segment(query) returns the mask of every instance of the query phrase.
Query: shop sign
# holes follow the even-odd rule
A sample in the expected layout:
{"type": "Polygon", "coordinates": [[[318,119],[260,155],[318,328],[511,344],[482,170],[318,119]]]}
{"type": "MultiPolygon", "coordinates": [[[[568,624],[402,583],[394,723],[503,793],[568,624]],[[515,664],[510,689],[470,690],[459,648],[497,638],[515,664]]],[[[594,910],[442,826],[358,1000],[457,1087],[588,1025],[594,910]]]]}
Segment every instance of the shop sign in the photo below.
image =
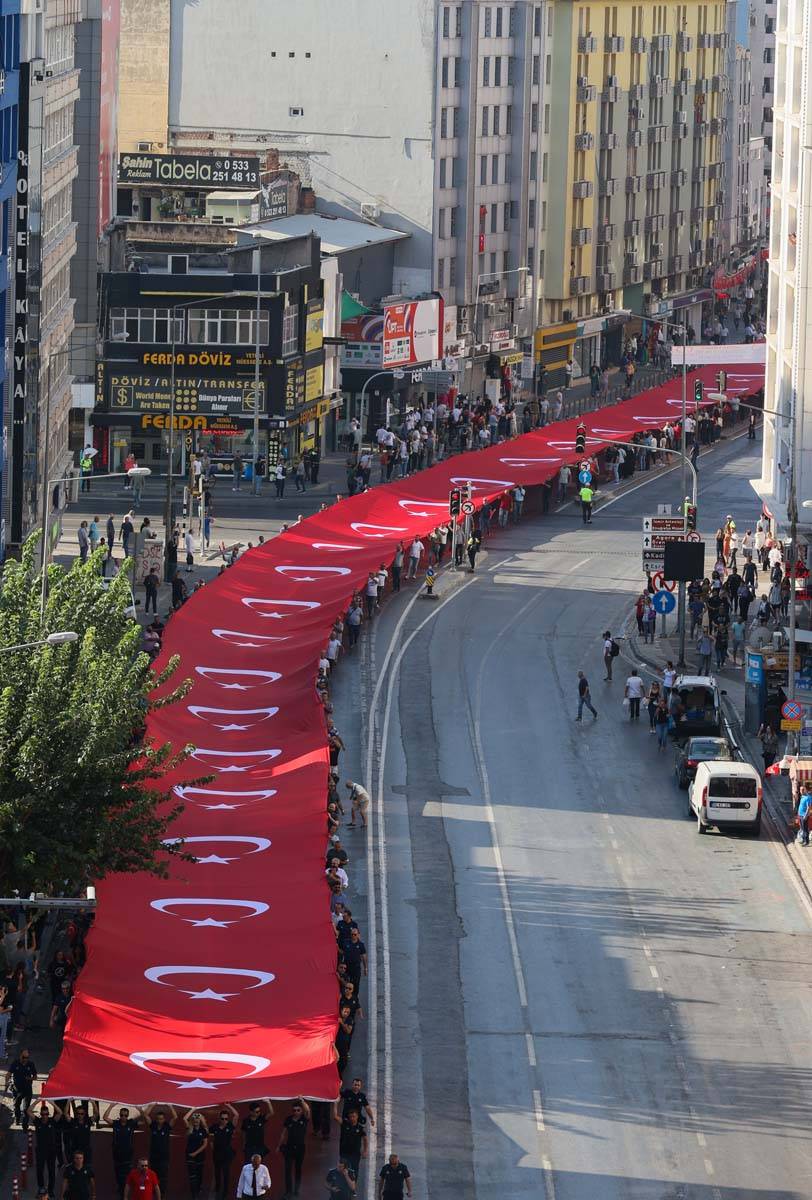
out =
{"type": "Polygon", "coordinates": [[[287,181],[278,178],[266,184],[260,184],[259,219],[264,220],[287,216],[289,212],[289,187],[287,181]]]}
{"type": "Polygon", "coordinates": [[[297,425],[305,425],[322,417],[331,411],[331,399],[328,397],[322,399],[317,403],[301,411],[290,424],[297,425]]]}
{"type": "Polygon", "coordinates": [[[120,185],[159,185],[179,187],[241,188],[260,188],[259,159],[255,157],[197,156],[154,154],[119,154],[118,181],[120,185]]]}
{"type": "MultiPolygon", "coordinates": [[[[175,366],[199,369],[210,368],[215,369],[254,368],[256,359],[255,351],[247,352],[202,349],[198,351],[187,351],[167,352],[145,351],[141,352],[141,363],[146,366],[159,367],[175,366]]],[[[260,362],[262,366],[272,365],[276,360],[261,352],[260,362]]]]}
{"type": "Polygon", "coordinates": [[[521,351],[512,351],[508,353],[501,353],[500,358],[502,364],[509,365],[515,365],[523,363],[524,356],[521,351]]]}
{"type": "Polygon", "coordinates": [[[280,432],[275,431],[269,433],[268,442],[268,455],[267,462],[269,475],[281,460],[282,454],[282,436],[280,432]]]}
{"type": "Polygon", "coordinates": [[[342,348],[341,358],[343,367],[361,367],[365,366],[380,367],[382,362],[382,346],[380,342],[347,342],[342,348]]]}
{"type": "MultiPolygon", "coordinates": [[[[200,379],[175,379],[175,413],[190,413],[230,414],[234,416],[253,417],[255,409],[256,385],[254,380],[204,378],[200,379]]],[[[169,412],[172,406],[171,380],[163,376],[122,374],[109,372],[107,390],[109,399],[108,406],[110,412],[169,412]]],[[[265,383],[259,382],[259,412],[266,412],[265,383]]]]}
{"type": "Polygon", "coordinates": [[[305,392],[305,402],[308,403],[316,400],[322,396],[324,389],[324,367],[323,364],[310,368],[306,371],[305,392]]]}
{"type": "Polygon", "coordinates": [[[14,212],[15,274],[14,287],[15,303],[13,324],[11,429],[11,516],[10,539],[15,543],[21,541],[23,516],[22,509],[24,465],[24,433],[27,390],[28,308],[27,284],[29,249],[29,106],[30,64],[24,61],[20,66],[17,140],[18,138],[16,193],[14,212]]]}
{"type": "MultiPolygon", "coordinates": [[[[193,430],[226,436],[232,436],[244,433],[244,429],[234,424],[234,418],[228,415],[199,414],[194,416],[187,414],[177,414],[171,422],[169,413],[149,413],[140,415],[140,428],[145,431],[154,430],[169,431],[170,425],[174,430],[189,431],[193,430]]],[[[106,418],[112,422],[115,418],[109,413],[106,418]]]]}
{"type": "Polygon", "coordinates": [[[321,349],[323,344],[324,306],[322,300],[308,302],[307,308],[305,334],[305,353],[321,349]]]}
{"type": "Polygon", "coordinates": [[[430,362],[443,356],[443,302],[439,297],[384,306],[384,322],[382,344],[382,366],[387,367],[402,367],[423,362],[430,362]]]}

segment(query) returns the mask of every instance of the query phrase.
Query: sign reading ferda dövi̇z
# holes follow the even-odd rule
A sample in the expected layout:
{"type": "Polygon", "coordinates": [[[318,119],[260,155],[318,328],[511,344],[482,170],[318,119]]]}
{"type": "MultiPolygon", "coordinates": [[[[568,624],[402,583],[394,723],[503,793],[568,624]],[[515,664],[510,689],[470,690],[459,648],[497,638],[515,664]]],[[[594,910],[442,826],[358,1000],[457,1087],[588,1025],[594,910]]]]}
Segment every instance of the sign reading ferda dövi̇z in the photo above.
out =
{"type": "Polygon", "coordinates": [[[254,157],[196,156],[149,154],[120,154],[118,166],[118,183],[125,185],[144,185],[155,184],[179,187],[193,186],[217,188],[259,188],[259,159],[254,157]]]}

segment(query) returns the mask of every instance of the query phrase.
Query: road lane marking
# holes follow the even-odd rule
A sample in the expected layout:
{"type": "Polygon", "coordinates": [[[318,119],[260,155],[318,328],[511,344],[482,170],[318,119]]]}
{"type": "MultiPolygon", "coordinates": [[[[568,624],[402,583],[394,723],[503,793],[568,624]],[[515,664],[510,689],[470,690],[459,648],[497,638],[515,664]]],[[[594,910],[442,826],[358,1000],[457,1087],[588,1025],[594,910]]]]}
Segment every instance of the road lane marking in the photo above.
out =
{"type": "Polygon", "coordinates": [[[657,967],[650,963],[649,967],[652,978],[657,979],[659,978],[659,975],[657,967]]]}
{"type": "Polygon", "coordinates": [[[536,1125],[538,1132],[542,1133],[545,1131],[545,1127],[541,1096],[538,1089],[533,1089],[533,1099],[536,1121],[536,1125]]]}
{"type": "Polygon", "coordinates": [[[710,1159],[706,1157],[704,1160],[704,1166],[707,1174],[712,1177],[715,1173],[713,1165],[710,1159]]]}
{"type": "Polygon", "coordinates": [[[707,1142],[705,1137],[703,1133],[697,1132],[696,1136],[698,1144],[701,1148],[705,1148],[707,1146],[707,1142]]]}
{"type": "Polygon", "coordinates": [[[528,1059],[530,1066],[535,1068],[537,1065],[537,1060],[533,1035],[529,1032],[525,1034],[527,1049],[528,1059]]]}

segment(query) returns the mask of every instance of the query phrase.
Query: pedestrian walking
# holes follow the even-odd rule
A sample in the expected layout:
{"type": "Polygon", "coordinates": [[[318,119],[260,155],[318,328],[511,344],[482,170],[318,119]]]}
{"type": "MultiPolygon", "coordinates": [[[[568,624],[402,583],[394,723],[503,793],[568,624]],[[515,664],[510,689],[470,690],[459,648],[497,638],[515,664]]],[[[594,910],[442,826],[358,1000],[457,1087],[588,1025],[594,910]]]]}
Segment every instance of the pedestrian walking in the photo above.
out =
{"type": "Polygon", "coordinates": [[[350,781],[346,781],[346,787],[349,792],[349,796],[351,803],[351,818],[348,824],[350,828],[355,827],[356,823],[356,812],[358,813],[361,825],[366,827],[367,822],[366,815],[370,802],[370,796],[366,789],[356,782],[350,781]]]}
{"type": "Polygon", "coordinates": [[[124,556],[128,558],[131,554],[131,542],[134,535],[134,527],[130,512],[124,516],[119,533],[121,539],[124,556]]]}
{"type": "Polygon", "coordinates": [[[159,1196],[163,1200],[163,1195],[160,1188],[160,1183],[157,1173],[149,1167],[146,1157],[141,1157],[134,1168],[130,1171],[125,1182],[124,1200],[158,1200],[159,1196]]]}
{"type": "Polygon", "coordinates": [[[625,685],[624,697],[628,702],[630,721],[639,720],[640,710],[640,705],[645,693],[645,685],[637,667],[633,667],[625,685]]]}
{"type": "Polygon", "coordinates": [[[299,1195],[301,1186],[302,1170],[305,1155],[307,1130],[311,1115],[309,1107],[301,1096],[292,1106],[291,1114],[284,1121],[277,1149],[283,1155],[285,1174],[285,1193],[289,1196],[299,1195]]]}
{"type": "Polygon", "coordinates": [[[357,644],[360,632],[360,628],[363,618],[363,610],[360,603],[360,598],[355,597],[347,613],[346,621],[349,639],[349,651],[357,644]]]}
{"type": "Polygon", "coordinates": [[[351,1170],[344,1160],[340,1159],[337,1165],[328,1172],[325,1178],[331,1200],[352,1200],[356,1195],[356,1184],[351,1170]]]}
{"type": "Polygon", "coordinates": [[[401,575],[404,558],[404,549],[402,543],[398,543],[394,556],[391,569],[392,573],[392,592],[400,592],[401,575]]]}
{"type": "Polygon", "coordinates": [[[772,765],[777,756],[778,748],[778,739],[777,735],[773,730],[771,724],[763,724],[759,729],[757,734],[762,746],[762,756],[765,770],[772,765]]]}
{"type": "Polygon", "coordinates": [[[144,1109],[145,1116],[149,1121],[149,1152],[148,1157],[149,1165],[158,1177],[162,1197],[167,1196],[170,1165],[170,1152],[172,1129],[177,1120],[177,1114],[174,1108],[170,1106],[156,1110],[154,1105],[144,1109]]]}
{"type": "Polygon", "coordinates": [[[186,560],[186,569],[187,573],[191,573],[194,565],[194,541],[192,533],[190,529],[186,529],[183,537],[186,560]]]}
{"type": "Polygon", "coordinates": [[[571,470],[569,466],[565,464],[560,469],[558,475],[558,503],[560,504],[564,502],[566,498],[571,478],[571,470]]]}
{"type": "Polygon", "coordinates": [[[83,562],[87,560],[90,544],[88,528],[88,522],[84,519],[80,525],[77,533],[79,548],[79,553],[80,561],[83,562]]]}
{"type": "Polygon", "coordinates": [[[81,1151],[77,1150],[73,1152],[70,1165],[64,1167],[61,1200],[95,1200],[96,1192],[94,1172],[85,1159],[85,1155],[81,1151]]]}
{"type": "Polygon", "coordinates": [[[37,1069],[28,1049],[22,1049],[16,1059],[12,1061],[7,1070],[5,1081],[5,1092],[9,1091],[10,1085],[13,1085],[14,1105],[14,1119],[22,1126],[23,1130],[27,1130],[29,1122],[28,1112],[33,1098],[33,1084],[37,1077],[37,1069]]]}
{"type": "Polygon", "coordinates": [[[664,698],[669,702],[671,694],[677,675],[677,673],[671,660],[668,660],[663,671],[663,688],[664,698]]]}
{"type": "Polygon", "coordinates": [[[588,484],[584,484],[580,489],[579,496],[581,502],[582,514],[582,520],[585,525],[592,523],[592,506],[594,494],[593,490],[588,484]]]}
{"type": "Polygon", "coordinates": [[[36,1173],[38,1189],[50,1196],[55,1196],[56,1165],[57,1157],[57,1143],[61,1141],[61,1130],[53,1119],[47,1102],[43,1100],[39,1106],[38,1114],[34,1119],[36,1173]],[[47,1188],[45,1181],[47,1173],[47,1188]]]}
{"type": "Polygon", "coordinates": [[[280,499],[284,497],[285,479],[285,465],[281,461],[275,466],[274,482],[275,486],[276,498],[280,499]]]}
{"type": "Polygon", "coordinates": [[[262,1162],[260,1154],[254,1154],[248,1163],[243,1166],[238,1182],[236,1195],[238,1199],[261,1196],[271,1193],[271,1179],[268,1169],[262,1162]]]}
{"type": "Polygon", "coordinates": [[[421,557],[425,549],[424,543],[417,536],[410,545],[409,554],[409,563],[407,573],[407,580],[415,578],[421,557]]]}
{"type": "Polygon", "coordinates": [[[99,530],[99,517],[95,516],[90,523],[88,529],[88,533],[90,544],[90,553],[93,554],[98,547],[100,535],[99,530]]]}
{"type": "Polygon", "coordinates": [[[612,681],[612,667],[613,659],[619,655],[619,647],[612,637],[611,632],[607,630],[603,634],[603,658],[605,669],[605,674],[604,681],[612,681]]]}
{"type": "Polygon", "coordinates": [[[699,664],[698,673],[702,676],[706,676],[710,674],[711,664],[711,657],[713,650],[713,644],[708,630],[702,630],[698,639],[697,645],[697,649],[699,656],[699,664]]]}
{"type": "Polygon", "coordinates": [[[266,1099],[264,1103],[267,1110],[263,1114],[261,1104],[256,1101],[250,1104],[248,1114],[241,1123],[241,1129],[243,1136],[243,1162],[248,1163],[255,1154],[262,1158],[268,1153],[268,1147],[265,1140],[266,1127],[269,1117],[273,1115],[273,1111],[270,1101],[266,1099]]]}
{"type": "Polygon", "coordinates": [[[209,1138],[207,1125],[201,1113],[191,1108],[183,1118],[187,1129],[186,1144],[186,1162],[191,1200],[197,1200],[203,1189],[203,1181],[206,1150],[209,1138]]]}
{"type": "Polygon", "coordinates": [[[108,559],[112,556],[113,547],[115,539],[115,526],[113,514],[110,514],[107,519],[106,524],[106,539],[108,559]]]}
{"type": "Polygon", "coordinates": [[[112,1120],[112,1111],[115,1106],[111,1103],[107,1107],[101,1120],[111,1126],[111,1145],[113,1169],[119,1200],[123,1200],[126,1181],[132,1169],[135,1134],[141,1123],[142,1117],[139,1109],[137,1119],[132,1119],[128,1108],[122,1107],[117,1118],[112,1120]]]}
{"type": "Polygon", "coordinates": [[[670,723],[670,716],[667,702],[663,696],[658,703],[654,717],[654,721],[658,742],[658,752],[665,752],[667,748],[667,740],[670,723]]]}
{"type": "Polygon", "coordinates": [[[647,702],[647,710],[649,718],[650,732],[652,735],[656,732],[655,721],[655,717],[658,706],[663,698],[660,686],[659,681],[653,681],[650,687],[646,698],[647,702]]]}
{"type": "Polygon", "coordinates": [[[404,1186],[408,1197],[412,1197],[412,1187],[410,1174],[407,1165],[401,1162],[397,1154],[390,1154],[388,1161],[381,1170],[379,1178],[378,1200],[402,1200],[404,1193],[404,1186]]]}
{"type": "Polygon", "coordinates": [[[583,671],[578,670],[578,710],[576,720],[580,722],[582,718],[583,707],[587,707],[592,714],[594,719],[597,719],[598,714],[591,701],[591,695],[588,680],[583,671]]]}
{"type": "Polygon", "coordinates": [[[365,1125],[358,1110],[353,1107],[340,1122],[339,1151],[342,1158],[350,1168],[357,1179],[362,1158],[366,1158],[368,1151],[368,1142],[365,1130],[365,1125]]]}
{"type": "Polygon", "coordinates": [[[242,457],[237,453],[233,459],[232,465],[233,479],[233,484],[232,491],[237,492],[241,491],[241,487],[244,465],[242,457]]]}
{"type": "Polygon", "coordinates": [[[798,823],[798,832],[796,840],[800,845],[809,846],[809,836],[808,823],[812,806],[812,795],[809,784],[802,784],[797,813],[798,823]]]}
{"type": "Polygon", "coordinates": [[[656,629],[656,611],[649,597],[647,597],[644,609],[643,618],[643,628],[644,642],[654,644],[656,629]]]}
{"type": "Polygon", "coordinates": [[[466,550],[469,561],[471,572],[475,572],[476,558],[481,548],[481,537],[478,529],[473,528],[466,544],[466,550]]]}
{"type": "Polygon", "coordinates": [[[297,460],[294,472],[294,481],[297,492],[305,493],[306,489],[305,483],[306,474],[304,458],[301,455],[297,460]]]}

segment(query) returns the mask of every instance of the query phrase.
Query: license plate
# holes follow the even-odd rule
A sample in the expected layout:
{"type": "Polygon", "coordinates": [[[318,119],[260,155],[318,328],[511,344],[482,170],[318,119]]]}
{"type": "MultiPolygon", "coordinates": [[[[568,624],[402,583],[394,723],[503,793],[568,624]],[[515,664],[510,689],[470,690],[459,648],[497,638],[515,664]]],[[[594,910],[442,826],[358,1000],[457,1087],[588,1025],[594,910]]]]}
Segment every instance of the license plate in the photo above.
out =
{"type": "Polygon", "coordinates": [[[729,809],[746,809],[750,807],[749,802],[736,802],[714,801],[713,800],[709,802],[709,807],[729,809]]]}

